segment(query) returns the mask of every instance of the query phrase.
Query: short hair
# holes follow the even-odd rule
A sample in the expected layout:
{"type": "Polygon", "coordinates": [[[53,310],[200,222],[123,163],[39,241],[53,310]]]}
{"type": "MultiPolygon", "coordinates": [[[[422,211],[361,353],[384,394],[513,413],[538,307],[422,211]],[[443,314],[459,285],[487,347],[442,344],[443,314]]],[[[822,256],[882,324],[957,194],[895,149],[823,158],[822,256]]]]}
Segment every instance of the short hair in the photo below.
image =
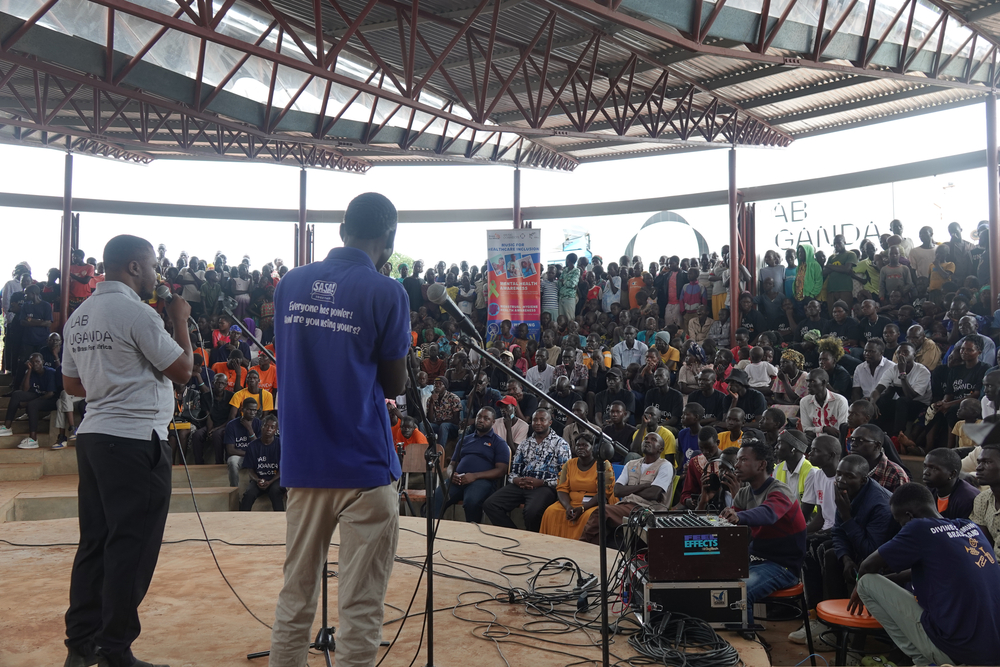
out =
{"type": "Polygon", "coordinates": [[[845,463],[850,466],[854,466],[862,470],[864,475],[867,475],[870,471],[870,466],[867,460],[862,456],[855,454],[849,454],[841,459],[841,464],[845,463]]]}
{"type": "Polygon", "coordinates": [[[213,377],[213,383],[219,380],[220,378],[228,383],[228,376],[224,373],[216,373],[213,377]]]}
{"type": "Polygon", "coordinates": [[[707,426],[700,429],[698,437],[699,437],[699,440],[703,440],[718,439],[718,434],[717,429],[711,426],[707,426]]]}
{"type": "Polygon", "coordinates": [[[839,307],[848,312],[850,312],[849,307],[845,301],[841,300],[836,300],[833,304],[831,309],[839,307]]]}
{"type": "Polygon", "coordinates": [[[965,342],[971,342],[981,353],[984,348],[984,344],[983,340],[981,336],[977,334],[973,334],[965,337],[965,342]]]}
{"type": "Polygon", "coordinates": [[[936,448],[927,453],[927,457],[934,457],[943,468],[949,472],[957,473],[961,472],[962,464],[961,458],[955,450],[946,448],[936,448]]]}
{"type": "Polygon", "coordinates": [[[193,364],[195,365],[204,366],[204,357],[199,353],[194,353],[192,356],[193,364]]]}
{"type": "Polygon", "coordinates": [[[705,408],[700,403],[694,402],[689,402],[684,408],[683,412],[689,412],[695,415],[698,419],[704,418],[705,412],[705,408]]]}
{"type": "Polygon", "coordinates": [[[883,339],[879,337],[873,337],[868,340],[865,345],[872,344],[876,345],[880,351],[884,351],[885,347],[885,343],[883,339]]]}
{"type": "Polygon", "coordinates": [[[483,406],[480,408],[480,412],[481,411],[485,410],[489,412],[494,420],[496,419],[497,411],[493,406],[490,406],[486,405],[488,406],[483,406]]]}
{"type": "Polygon", "coordinates": [[[250,369],[246,375],[246,378],[248,378],[252,375],[256,376],[258,379],[260,378],[258,370],[250,369]]]}
{"type": "Polygon", "coordinates": [[[824,369],[818,368],[813,370],[809,374],[808,379],[814,379],[822,381],[828,384],[829,382],[829,375],[824,369]]]}
{"type": "Polygon", "coordinates": [[[745,335],[749,336],[750,334],[749,330],[743,327],[738,327],[735,332],[735,335],[745,335]]]}
{"type": "Polygon", "coordinates": [[[741,449],[747,449],[752,451],[757,461],[765,461],[765,470],[768,474],[772,473],[774,466],[774,456],[773,447],[761,441],[756,441],[751,443],[745,443],[741,445],[741,449]]]}
{"type": "Polygon", "coordinates": [[[616,400],[611,403],[609,407],[620,406],[623,410],[627,412],[628,411],[626,406],[624,402],[619,400],[616,400]]]}
{"type": "Polygon", "coordinates": [[[880,446],[884,444],[885,434],[882,428],[872,423],[867,423],[857,427],[855,430],[863,428],[868,429],[872,434],[872,439],[877,442],[880,446]]]}
{"type": "Polygon", "coordinates": [[[921,484],[913,482],[908,482],[898,487],[892,494],[890,500],[890,504],[897,507],[934,506],[935,504],[934,498],[929,488],[921,484]]]}
{"type": "Polygon", "coordinates": [[[251,397],[245,398],[241,405],[241,408],[247,407],[248,405],[252,403],[253,405],[257,406],[258,404],[257,400],[251,397]]]}
{"type": "Polygon", "coordinates": [[[765,416],[770,415],[775,421],[779,429],[779,430],[785,426],[787,421],[787,416],[780,408],[772,407],[765,410],[764,414],[765,416]]]}
{"type": "Polygon", "coordinates": [[[594,436],[590,433],[585,431],[581,431],[575,439],[574,444],[582,439],[588,442],[588,444],[593,445],[594,443],[594,436]]]}
{"type": "Polygon", "coordinates": [[[112,238],[106,245],[103,252],[103,261],[107,272],[124,269],[130,262],[144,257],[148,253],[155,258],[155,254],[152,244],[145,239],[133,235],[123,234],[112,238]]]}
{"type": "Polygon", "coordinates": [[[869,401],[865,399],[858,399],[851,404],[852,408],[856,407],[863,411],[867,416],[870,421],[874,417],[875,413],[874,405],[869,401]]]}
{"type": "Polygon", "coordinates": [[[277,422],[278,420],[277,416],[273,414],[267,414],[262,420],[262,424],[264,424],[274,421],[272,422],[277,422]]]}
{"type": "Polygon", "coordinates": [[[347,207],[342,228],[345,235],[362,239],[371,239],[378,238],[397,226],[397,213],[396,209],[389,199],[380,193],[364,193],[354,198],[347,207]]]}

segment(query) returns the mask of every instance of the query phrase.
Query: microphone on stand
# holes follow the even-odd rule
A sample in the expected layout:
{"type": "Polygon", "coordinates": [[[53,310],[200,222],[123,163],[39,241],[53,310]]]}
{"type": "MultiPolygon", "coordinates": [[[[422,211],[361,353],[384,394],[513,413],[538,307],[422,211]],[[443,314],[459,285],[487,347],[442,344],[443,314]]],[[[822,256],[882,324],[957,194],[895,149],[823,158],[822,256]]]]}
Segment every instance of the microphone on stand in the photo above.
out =
{"type": "MultiPolygon", "coordinates": [[[[172,292],[168,286],[164,284],[160,284],[155,288],[154,292],[157,297],[169,304],[177,296],[172,292]]],[[[190,333],[198,334],[199,342],[199,347],[203,347],[203,342],[201,338],[200,330],[197,325],[197,323],[190,314],[188,317],[188,324],[190,333]]]]}
{"type": "Polygon", "coordinates": [[[427,288],[427,298],[433,303],[443,308],[451,315],[455,318],[459,327],[462,331],[482,344],[483,340],[481,336],[469,318],[448,295],[444,284],[440,283],[435,283],[427,288]]]}

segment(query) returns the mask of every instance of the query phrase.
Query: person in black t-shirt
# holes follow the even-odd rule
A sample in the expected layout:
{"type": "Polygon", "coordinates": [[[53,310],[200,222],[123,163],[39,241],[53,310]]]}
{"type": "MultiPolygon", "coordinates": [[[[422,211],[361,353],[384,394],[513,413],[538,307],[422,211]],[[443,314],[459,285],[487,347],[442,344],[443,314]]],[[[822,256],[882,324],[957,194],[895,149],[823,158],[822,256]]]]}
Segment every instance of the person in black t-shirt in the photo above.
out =
{"type": "Polygon", "coordinates": [[[698,403],[705,409],[705,415],[701,422],[702,426],[711,426],[723,420],[729,409],[731,401],[729,396],[713,388],[717,378],[716,372],[710,367],[702,370],[698,377],[699,391],[694,392],[688,396],[688,403],[698,403]]]}
{"type": "Polygon", "coordinates": [[[261,495],[267,495],[271,502],[273,511],[284,512],[284,489],[279,485],[280,467],[280,442],[276,434],[278,427],[277,417],[269,414],[262,420],[260,437],[252,441],[247,447],[242,466],[249,470],[250,481],[239,507],[239,511],[251,511],[255,501],[261,495]]]}
{"type": "Polygon", "coordinates": [[[949,363],[946,389],[943,399],[932,404],[938,415],[934,416],[936,421],[940,414],[944,413],[949,432],[957,421],[957,412],[962,399],[967,397],[979,399],[981,392],[983,379],[989,367],[984,363],[978,361],[983,345],[981,337],[977,335],[967,337],[959,349],[961,364],[949,363]]]}
{"type": "Polygon", "coordinates": [[[785,296],[783,290],[779,290],[772,278],[768,277],[763,280],[761,295],[752,298],[758,307],[758,311],[763,315],[767,323],[767,330],[779,330],[783,325],[787,326],[788,322],[783,307],[785,296]]]}
{"type": "Polygon", "coordinates": [[[861,309],[863,317],[860,321],[861,333],[861,340],[858,342],[863,345],[869,340],[873,338],[882,338],[884,329],[886,325],[890,324],[890,320],[887,318],[878,314],[878,306],[876,302],[872,300],[864,300],[861,309]]]}
{"type": "Polygon", "coordinates": [[[749,341],[754,342],[757,337],[763,332],[768,330],[768,324],[766,318],[759,312],[753,309],[753,296],[748,292],[743,292],[740,297],[739,303],[741,315],[741,328],[746,329],[749,336],[749,341]]]}
{"type": "Polygon", "coordinates": [[[684,405],[682,393],[670,386],[670,372],[665,367],[655,370],[653,377],[654,387],[647,391],[644,398],[643,409],[654,406],[660,410],[662,426],[676,428],[679,424],[684,405]]]}
{"type": "Polygon", "coordinates": [[[227,376],[221,372],[213,377],[211,399],[208,409],[208,416],[205,424],[191,435],[194,464],[204,464],[204,454],[206,443],[210,445],[216,463],[224,463],[224,456],[223,439],[230,412],[230,402],[234,393],[226,389],[228,381],[227,376]]]}
{"type": "Polygon", "coordinates": [[[730,396],[730,408],[740,408],[745,413],[745,424],[752,426],[756,423],[767,409],[767,402],[763,395],[758,391],[749,387],[749,379],[744,370],[734,369],[727,379],[730,396]]]}
{"type": "Polygon", "coordinates": [[[805,318],[796,324],[794,339],[799,348],[804,341],[806,335],[812,330],[818,330],[822,336],[829,328],[829,321],[820,317],[820,303],[816,300],[809,300],[804,307],[805,314],[805,318]]]}
{"type": "Polygon", "coordinates": [[[839,338],[845,351],[851,348],[859,347],[859,341],[861,337],[860,323],[854,318],[849,315],[849,308],[846,302],[839,300],[833,304],[832,313],[833,318],[824,334],[832,334],[839,338]]]}
{"type": "Polygon", "coordinates": [[[621,401],[627,414],[625,418],[628,423],[632,421],[630,417],[635,412],[635,395],[629,390],[623,388],[623,375],[621,367],[612,367],[607,374],[607,389],[595,395],[595,423],[601,427],[610,419],[612,406],[615,401],[621,401]]]}
{"type": "MultiPolygon", "coordinates": [[[[607,435],[614,441],[622,445],[626,451],[629,449],[636,430],[636,429],[627,423],[628,412],[623,402],[615,399],[610,406],[610,415],[609,420],[603,425],[603,432],[607,435]]],[[[624,454],[616,451],[613,462],[620,463],[624,461],[624,454]]]]}

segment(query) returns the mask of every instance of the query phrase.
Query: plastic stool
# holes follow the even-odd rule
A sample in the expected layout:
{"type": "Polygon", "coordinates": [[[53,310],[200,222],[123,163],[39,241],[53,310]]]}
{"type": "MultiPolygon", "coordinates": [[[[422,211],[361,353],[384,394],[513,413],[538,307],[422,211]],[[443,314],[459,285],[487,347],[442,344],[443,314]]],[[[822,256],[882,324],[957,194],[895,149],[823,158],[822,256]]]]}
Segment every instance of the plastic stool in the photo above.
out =
{"type": "MultiPolygon", "coordinates": [[[[815,653],[811,631],[808,609],[805,597],[803,584],[801,582],[793,586],[775,591],[768,596],[765,600],[778,601],[787,601],[796,603],[799,613],[804,623],[806,633],[807,645],[810,656],[811,666],[816,667],[816,662],[815,653]]],[[[762,620],[768,620],[766,617],[762,620]]]]}
{"type": "Polygon", "coordinates": [[[817,604],[816,611],[818,619],[830,626],[838,633],[838,643],[836,657],[836,665],[846,665],[848,635],[854,634],[865,637],[876,632],[882,631],[882,625],[865,609],[861,615],[852,614],[847,610],[849,599],[825,600],[817,604]]]}

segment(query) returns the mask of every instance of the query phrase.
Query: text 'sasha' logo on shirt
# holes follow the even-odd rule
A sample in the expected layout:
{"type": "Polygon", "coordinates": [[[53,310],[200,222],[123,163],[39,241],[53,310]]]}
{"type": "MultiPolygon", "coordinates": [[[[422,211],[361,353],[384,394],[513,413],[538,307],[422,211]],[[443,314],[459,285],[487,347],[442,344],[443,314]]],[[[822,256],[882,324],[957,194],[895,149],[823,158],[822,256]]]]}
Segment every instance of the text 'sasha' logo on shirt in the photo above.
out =
{"type": "Polygon", "coordinates": [[[719,555],[719,549],[718,536],[714,534],[706,535],[684,535],[684,555],[719,555]]]}
{"type": "Polygon", "coordinates": [[[311,298],[314,300],[334,303],[334,299],[337,288],[337,283],[318,280],[312,284],[311,298]]]}

